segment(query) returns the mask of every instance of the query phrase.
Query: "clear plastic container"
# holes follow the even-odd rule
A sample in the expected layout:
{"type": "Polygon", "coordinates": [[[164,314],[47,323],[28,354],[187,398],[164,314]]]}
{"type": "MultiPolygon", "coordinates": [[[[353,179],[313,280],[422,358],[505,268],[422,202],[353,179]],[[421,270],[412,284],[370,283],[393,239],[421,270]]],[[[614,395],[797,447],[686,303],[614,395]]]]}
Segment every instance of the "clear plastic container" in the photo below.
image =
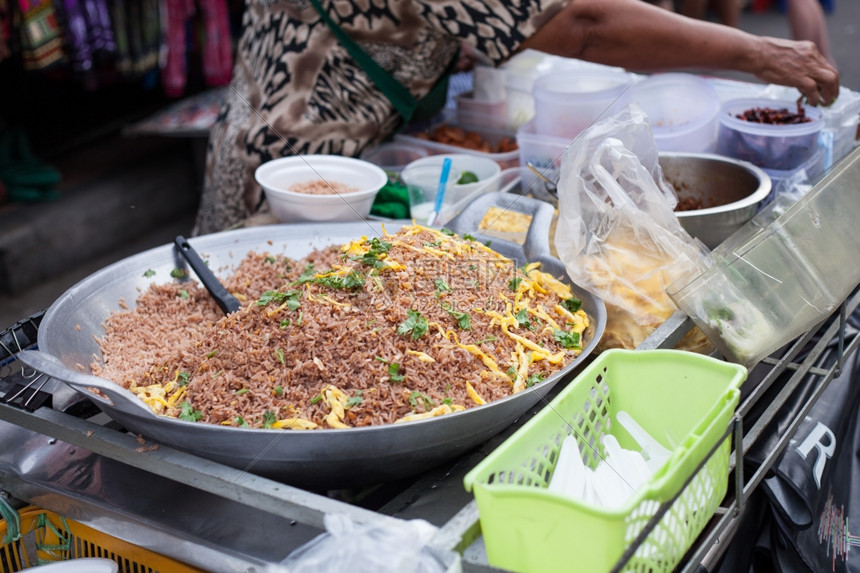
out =
{"type": "Polygon", "coordinates": [[[424,148],[419,146],[402,144],[403,143],[390,142],[366,149],[359,158],[370,162],[380,167],[387,172],[396,173],[400,173],[404,167],[413,161],[420,159],[428,155],[428,151],[424,148]]]}
{"type": "Polygon", "coordinates": [[[468,92],[456,97],[457,123],[492,129],[505,129],[507,125],[506,103],[504,99],[493,100],[475,99],[473,92],[468,92]]]}
{"type": "Polygon", "coordinates": [[[605,114],[610,113],[618,99],[633,82],[633,76],[627,73],[609,70],[579,70],[575,71],[559,71],[544,75],[535,80],[533,91],[535,106],[534,122],[536,134],[557,137],[574,137],[591,125],[605,114]]]}
{"type": "Polygon", "coordinates": [[[516,137],[519,153],[520,166],[526,168],[528,163],[541,170],[549,170],[555,172],[560,169],[563,152],[573,142],[573,138],[544,135],[536,133],[535,120],[530,120],[521,126],[517,131],[516,137]]]}
{"type": "Polygon", "coordinates": [[[764,169],[781,170],[791,170],[795,169],[811,158],[819,148],[818,139],[824,125],[820,109],[809,106],[803,106],[806,115],[811,121],[799,124],[777,125],[751,122],[738,119],[736,116],[754,108],[786,109],[792,112],[797,110],[797,102],[752,98],[731,100],[723,103],[719,117],[719,126],[716,153],[748,161],[764,169]]]}
{"type": "Polygon", "coordinates": [[[860,236],[855,229],[860,216],[860,199],[856,191],[856,182],[860,176],[860,150],[855,150],[807,193],[780,216],[761,229],[756,218],[740,229],[713,253],[714,265],[685,284],[671,285],[667,292],[679,308],[689,315],[727,359],[750,367],[829,316],[860,282],[860,236]]]}
{"type": "Polygon", "coordinates": [[[648,117],[657,146],[660,151],[713,152],[716,146],[718,121],[717,116],[720,110],[720,104],[716,91],[708,81],[695,75],[683,73],[668,73],[655,75],[634,84],[619,101],[620,106],[633,103],[641,107],[648,117]]]}
{"type": "Polygon", "coordinates": [[[431,140],[429,136],[434,130],[443,125],[462,129],[479,137],[494,147],[506,141],[515,143],[515,132],[503,129],[495,129],[480,126],[480,118],[476,118],[474,114],[457,114],[456,110],[447,110],[425,124],[411,126],[405,131],[394,136],[396,142],[420,147],[427,150],[428,155],[465,153],[494,160],[503,168],[514,167],[518,165],[519,153],[517,149],[502,151],[485,151],[431,140]]]}

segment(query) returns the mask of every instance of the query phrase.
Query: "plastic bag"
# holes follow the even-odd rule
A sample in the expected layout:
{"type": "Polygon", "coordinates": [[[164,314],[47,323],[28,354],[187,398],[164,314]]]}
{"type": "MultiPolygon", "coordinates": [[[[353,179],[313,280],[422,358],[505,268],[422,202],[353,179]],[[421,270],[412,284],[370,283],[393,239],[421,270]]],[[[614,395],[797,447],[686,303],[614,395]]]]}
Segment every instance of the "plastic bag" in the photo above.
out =
{"type": "MultiPolygon", "coordinates": [[[[572,281],[603,299],[607,306],[607,326],[597,350],[612,348],[634,349],[675,311],[676,307],[666,293],[666,288],[676,280],[697,274],[704,268],[708,249],[684,230],[674,211],[677,197],[672,187],[664,180],[658,160],[659,154],[646,114],[637,106],[631,104],[618,113],[591,126],[568,148],[562,159],[559,183],[559,218],[554,241],[559,254],[572,281]]],[[[700,352],[710,352],[713,348],[701,331],[694,329],[675,347],[700,352]]]]}
{"type": "Polygon", "coordinates": [[[294,550],[282,563],[290,573],[387,573],[457,573],[461,570],[459,554],[428,547],[430,541],[439,529],[424,520],[397,521],[393,520],[359,524],[343,514],[326,514],[323,519],[327,531],[294,550]]]}

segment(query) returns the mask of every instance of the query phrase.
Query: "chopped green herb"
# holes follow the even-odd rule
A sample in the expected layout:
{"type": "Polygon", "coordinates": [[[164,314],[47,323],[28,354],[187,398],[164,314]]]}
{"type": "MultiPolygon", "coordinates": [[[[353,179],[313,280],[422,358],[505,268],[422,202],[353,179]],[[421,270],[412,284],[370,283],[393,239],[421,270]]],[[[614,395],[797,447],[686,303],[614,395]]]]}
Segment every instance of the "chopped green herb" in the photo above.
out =
{"type": "Polygon", "coordinates": [[[183,371],[178,374],[178,382],[180,386],[184,386],[188,384],[190,377],[189,373],[183,371]]]}
{"type": "Polygon", "coordinates": [[[266,263],[273,264],[277,261],[276,260],[275,258],[271,256],[267,256],[264,260],[266,263]]]}
{"type": "Polygon", "coordinates": [[[471,330],[470,317],[469,313],[455,311],[450,303],[444,302],[442,304],[442,308],[448,312],[458,323],[459,327],[464,330],[471,330]]]}
{"type": "Polygon", "coordinates": [[[417,340],[428,331],[429,324],[428,320],[418,311],[410,308],[407,312],[407,318],[397,327],[397,334],[404,335],[411,334],[412,340],[417,340]]]}
{"type": "Polygon", "coordinates": [[[263,414],[263,418],[262,423],[263,428],[271,428],[275,424],[277,420],[275,412],[270,410],[266,410],[263,414]]]}
{"type": "Polygon", "coordinates": [[[434,280],[434,284],[437,292],[451,292],[451,289],[444,279],[439,278],[434,280]]]}
{"type": "Polygon", "coordinates": [[[184,300],[189,300],[190,296],[187,290],[181,288],[178,292],[178,297],[184,300]]]}
{"type": "Polygon", "coordinates": [[[215,356],[218,354],[218,350],[215,350],[211,351],[205,355],[205,358],[210,358],[215,356]]]}
{"type": "Polygon", "coordinates": [[[201,411],[195,410],[190,402],[185,401],[180,404],[180,413],[178,417],[183,420],[187,421],[196,422],[202,419],[203,416],[201,411]]]}
{"type": "Polygon", "coordinates": [[[530,387],[541,382],[546,378],[547,374],[542,372],[529,376],[526,382],[526,387],[530,387]]]}
{"type": "Polygon", "coordinates": [[[489,248],[491,245],[492,241],[488,240],[484,242],[484,245],[489,248]]]}
{"type": "Polygon", "coordinates": [[[282,365],[285,365],[285,358],[283,348],[282,350],[279,346],[274,352],[275,356],[282,365]]]}
{"type": "Polygon", "coordinates": [[[381,260],[381,256],[386,254],[392,246],[392,243],[380,240],[379,238],[374,238],[364,244],[370,244],[370,250],[362,256],[360,260],[363,264],[371,266],[375,268],[381,268],[385,266],[385,263],[381,260]]]}
{"type": "Polygon", "coordinates": [[[423,246],[428,247],[432,247],[437,248],[441,246],[441,241],[437,241],[435,242],[427,242],[423,243],[423,246]]]}
{"type": "Polygon", "coordinates": [[[386,363],[390,362],[386,359],[380,356],[375,356],[374,359],[381,362],[386,363]]]}
{"type": "Polygon", "coordinates": [[[442,400],[442,403],[448,405],[452,405],[453,403],[453,399],[449,397],[447,397],[442,400]]]}
{"type": "Polygon", "coordinates": [[[554,337],[555,341],[565,348],[580,348],[580,334],[576,332],[568,332],[558,329],[554,329],[554,337]]]}
{"type": "Polygon", "coordinates": [[[223,373],[223,369],[221,369],[211,375],[211,378],[216,378],[222,374],[223,373]]]}
{"type": "Polygon", "coordinates": [[[285,329],[287,327],[291,324],[291,321],[289,319],[285,319],[280,322],[280,327],[281,329],[285,329]]]}
{"type": "Polygon", "coordinates": [[[516,292],[518,288],[523,279],[518,277],[514,277],[516,278],[512,278],[508,283],[508,286],[509,290],[516,292]]]}
{"type": "Polygon", "coordinates": [[[410,394],[409,401],[413,408],[417,408],[419,400],[420,399],[423,403],[425,410],[429,410],[435,405],[431,398],[427,396],[427,395],[417,391],[414,391],[410,394]]]}
{"type": "Polygon", "coordinates": [[[444,227],[440,229],[440,231],[441,233],[446,235],[449,236],[454,236],[455,234],[454,232],[444,227]]]}
{"type": "Polygon", "coordinates": [[[516,366],[511,365],[506,372],[506,373],[512,380],[516,380],[517,376],[517,371],[515,367],[516,366]]]}
{"type": "Polygon", "coordinates": [[[529,318],[527,309],[523,308],[514,315],[515,318],[520,326],[527,329],[532,330],[533,327],[529,318]]]}
{"type": "Polygon", "coordinates": [[[296,311],[301,305],[300,299],[301,295],[301,291],[288,291],[270,290],[265,292],[264,292],[256,302],[256,306],[265,306],[271,303],[281,304],[286,302],[287,306],[290,311],[296,311]]]}
{"type": "Polygon", "coordinates": [[[365,277],[356,271],[352,271],[345,276],[328,275],[311,278],[308,282],[321,285],[340,290],[354,290],[362,287],[365,283],[365,277]]]}
{"type": "Polygon", "coordinates": [[[295,282],[295,284],[302,284],[312,279],[314,274],[314,267],[313,263],[308,263],[305,267],[302,273],[295,282]]]}
{"type": "Polygon", "coordinates": [[[310,404],[311,405],[313,405],[321,401],[322,401],[323,397],[321,394],[318,394],[311,399],[310,404]]]}
{"type": "Polygon", "coordinates": [[[156,274],[155,270],[149,269],[145,271],[143,275],[146,278],[150,278],[156,274]]]}
{"type": "Polygon", "coordinates": [[[392,382],[401,382],[405,380],[405,375],[399,374],[400,363],[393,362],[388,365],[388,371],[389,377],[392,382]]]}
{"type": "Polygon", "coordinates": [[[297,320],[296,323],[297,326],[301,326],[303,318],[303,312],[301,311],[299,311],[299,315],[297,320]]]}
{"type": "Polygon", "coordinates": [[[240,395],[245,394],[249,392],[249,389],[245,388],[243,388],[238,390],[234,393],[237,395],[240,395]]]}
{"type": "Polygon", "coordinates": [[[562,306],[566,309],[572,313],[576,312],[581,309],[582,304],[582,300],[575,298],[569,298],[562,301],[562,306]]]}
{"type": "Polygon", "coordinates": [[[274,388],[274,392],[275,396],[280,397],[284,396],[283,395],[283,386],[279,385],[274,388]]]}
{"type": "Polygon", "coordinates": [[[179,279],[187,278],[189,275],[189,271],[186,269],[175,268],[171,270],[170,275],[172,278],[179,279]]]}
{"type": "Polygon", "coordinates": [[[488,342],[494,342],[498,340],[498,337],[494,336],[489,336],[475,343],[478,345],[481,344],[488,342]]]}
{"type": "Polygon", "coordinates": [[[233,421],[237,426],[242,427],[247,427],[248,425],[246,421],[240,416],[236,416],[233,421]]]}
{"type": "Polygon", "coordinates": [[[469,241],[473,241],[477,239],[472,235],[467,233],[462,236],[463,239],[469,241]]]}
{"type": "Polygon", "coordinates": [[[358,390],[355,396],[351,397],[348,399],[345,407],[348,409],[358,405],[362,403],[363,399],[361,390],[358,390]]]}

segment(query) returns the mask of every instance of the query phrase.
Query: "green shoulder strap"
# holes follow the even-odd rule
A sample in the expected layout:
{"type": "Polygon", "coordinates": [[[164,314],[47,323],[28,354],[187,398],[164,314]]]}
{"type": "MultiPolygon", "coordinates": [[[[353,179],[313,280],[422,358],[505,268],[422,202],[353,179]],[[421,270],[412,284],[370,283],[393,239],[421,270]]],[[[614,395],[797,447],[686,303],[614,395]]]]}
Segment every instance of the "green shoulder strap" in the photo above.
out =
{"type": "Polygon", "coordinates": [[[309,0],[324,21],[353,58],[389,100],[404,120],[404,126],[414,119],[427,119],[442,109],[447,99],[448,83],[448,77],[456,65],[457,57],[454,58],[448,68],[440,79],[420,102],[399,82],[388,72],[380,66],[345,32],[334,22],[320,4],[319,0],[309,0]]]}

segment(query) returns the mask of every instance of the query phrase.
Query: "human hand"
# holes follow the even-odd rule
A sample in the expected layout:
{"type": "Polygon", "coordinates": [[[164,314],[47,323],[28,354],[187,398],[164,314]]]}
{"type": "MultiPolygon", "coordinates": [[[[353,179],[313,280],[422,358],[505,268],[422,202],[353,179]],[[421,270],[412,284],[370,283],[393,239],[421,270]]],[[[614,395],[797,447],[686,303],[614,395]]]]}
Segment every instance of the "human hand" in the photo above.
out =
{"type": "Polygon", "coordinates": [[[761,37],[761,47],[756,55],[755,76],[764,82],[790,86],[798,89],[809,105],[831,105],[839,95],[839,73],[826,59],[811,41],[795,41],[769,37],[761,37]]]}

